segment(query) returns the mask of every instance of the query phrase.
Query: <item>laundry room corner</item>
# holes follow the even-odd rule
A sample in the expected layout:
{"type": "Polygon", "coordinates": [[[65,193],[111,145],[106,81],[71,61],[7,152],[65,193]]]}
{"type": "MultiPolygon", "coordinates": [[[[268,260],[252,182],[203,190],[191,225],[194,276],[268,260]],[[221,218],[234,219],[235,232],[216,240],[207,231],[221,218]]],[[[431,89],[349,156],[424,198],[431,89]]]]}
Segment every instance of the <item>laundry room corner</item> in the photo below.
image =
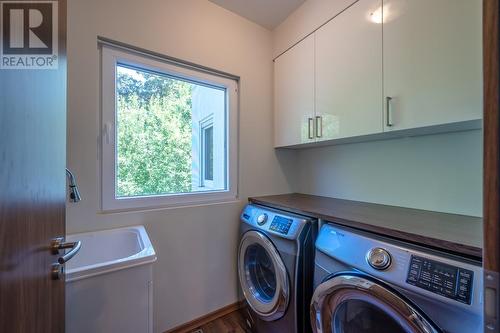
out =
{"type": "Polygon", "coordinates": [[[295,152],[286,152],[276,155],[272,147],[272,91],[271,32],[207,1],[191,0],[187,1],[157,1],[147,6],[134,2],[68,1],[68,78],[68,164],[77,177],[83,200],[67,209],[67,233],[101,230],[132,225],[145,225],[159,258],[154,267],[154,290],[155,332],[162,332],[224,306],[238,301],[236,278],[236,254],[239,213],[248,196],[292,192],[293,174],[282,170],[284,164],[292,164],[295,152]],[[240,77],[238,199],[231,201],[199,206],[107,213],[101,211],[99,198],[99,165],[96,141],[99,134],[100,110],[99,71],[100,54],[97,45],[97,37],[105,37],[233,73],[240,77]],[[138,16],[148,20],[136,20],[138,16]]]}

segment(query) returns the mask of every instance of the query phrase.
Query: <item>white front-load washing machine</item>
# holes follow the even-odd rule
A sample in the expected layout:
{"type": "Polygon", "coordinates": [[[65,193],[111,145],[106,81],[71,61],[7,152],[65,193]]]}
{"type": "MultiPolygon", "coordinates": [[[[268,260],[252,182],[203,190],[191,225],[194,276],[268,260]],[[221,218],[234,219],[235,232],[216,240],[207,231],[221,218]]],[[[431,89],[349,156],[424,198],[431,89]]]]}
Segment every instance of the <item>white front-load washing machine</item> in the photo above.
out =
{"type": "Polygon", "coordinates": [[[481,263],[474,260],[468,259],[353,229],[326,223],[321,227],[316,243],[314,282],[315,289],[310,308],[313,331],[318,333],[482,333],[482,276],[481,263]]]}
{"type": "Polygon", "coordinates": [[[309,306],[313,288],[312,284],[314,260],[314,241],[316,233],[316,220],[299,215],[258,205],[249,204],[244,209],[241,215],[240,233],[241,237],[238,252],[238,271],[240,286],[248,306],[246,316],[247,323],[252,332],[265,333],[310,333],[309,306]]]}

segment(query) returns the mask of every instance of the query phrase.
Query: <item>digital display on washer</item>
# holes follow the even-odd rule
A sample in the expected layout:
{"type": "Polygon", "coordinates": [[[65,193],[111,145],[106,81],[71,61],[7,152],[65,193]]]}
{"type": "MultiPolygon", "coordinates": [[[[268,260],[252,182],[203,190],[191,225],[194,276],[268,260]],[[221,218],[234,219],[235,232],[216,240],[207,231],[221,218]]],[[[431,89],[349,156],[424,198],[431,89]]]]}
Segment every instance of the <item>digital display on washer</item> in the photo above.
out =
{"type": "Polygon", "coordinates": [[[270,230],[278,232],[285,235],[287,234],[293,222],[293,219],[287,218],[280,216],[276,215],[273,220],[270,226],[270,230]]]}
{"type": "Polygon", "coordinates": [[[473,277],[473,272],[469,270],[460,268],[424,258],[416,256],[411,256],[411,260],[408,274],[406,282],[410,284],[435,293],[458,301],[467,304],[471,304],[472,287],[473,277]]]}

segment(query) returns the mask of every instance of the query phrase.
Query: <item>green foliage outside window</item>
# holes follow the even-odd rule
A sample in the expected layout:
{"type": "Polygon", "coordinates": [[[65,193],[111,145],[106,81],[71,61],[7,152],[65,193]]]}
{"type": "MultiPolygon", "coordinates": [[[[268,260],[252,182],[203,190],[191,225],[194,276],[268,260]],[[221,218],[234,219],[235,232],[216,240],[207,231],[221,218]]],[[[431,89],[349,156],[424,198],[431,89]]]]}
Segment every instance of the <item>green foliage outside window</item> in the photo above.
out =
{"type": "Polygon", "coordinates": [[[193,84],[159,75],[118,66],[117,73],[117,196],[122,197],[191,192],[192,162],[191,150],[192,138],[191,112],[192,108],[191,100],[193,84]]]}

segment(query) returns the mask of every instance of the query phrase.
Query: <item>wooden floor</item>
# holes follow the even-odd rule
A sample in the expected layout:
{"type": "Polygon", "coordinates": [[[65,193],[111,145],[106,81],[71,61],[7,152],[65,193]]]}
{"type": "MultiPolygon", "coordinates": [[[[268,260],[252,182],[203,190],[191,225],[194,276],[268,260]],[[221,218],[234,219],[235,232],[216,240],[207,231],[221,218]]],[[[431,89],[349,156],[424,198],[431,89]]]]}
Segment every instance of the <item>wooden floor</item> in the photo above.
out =
{"type": "Polygon", "coordinates": [[[213,321],[203,325],[195,330],[191,331],[191,333],[250,333],[251,331],[246,328],[245,320],[240,311],[242,310],[238,310],[228,314],[224,316],[213,321]]]}

